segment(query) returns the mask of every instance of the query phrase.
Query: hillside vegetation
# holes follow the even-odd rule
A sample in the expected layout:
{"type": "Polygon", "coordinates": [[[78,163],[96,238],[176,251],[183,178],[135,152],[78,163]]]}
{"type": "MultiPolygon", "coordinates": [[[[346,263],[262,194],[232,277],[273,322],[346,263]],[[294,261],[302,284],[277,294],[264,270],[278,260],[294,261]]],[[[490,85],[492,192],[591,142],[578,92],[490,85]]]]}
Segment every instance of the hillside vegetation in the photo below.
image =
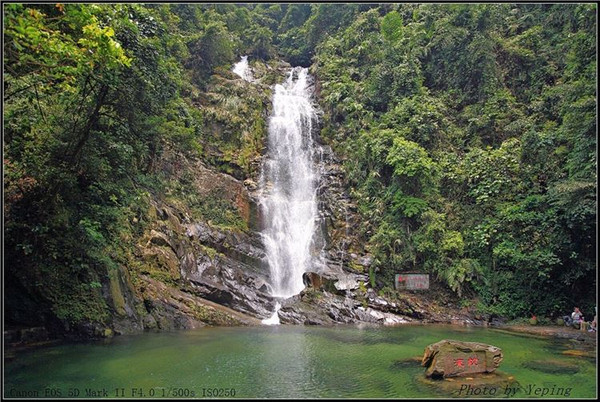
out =
{"type": "Polygon", "coordinates": [[[3,124],[5,296],[8,322],[25,324],[47,314],[64,322],[107,321],[112,313],[102,293],[112,271],[124,266],[133,272],[140,263],[133,249],[151,221],[148,210],[152,200],[165,199],[184,204],[197,220],[208,221],[224,230],[243,232],[249,228],[231,203],[217,194],[202,199],[189,191],[194,172],[181,168],[196,160],[241,180],[256,178],[265,139],[270,93],[237,86],[229,70],[240,55],[247,55],[269,84],[281,79],[273,66],[280,60],[309,67],[317,82],[317,99],[323,112],[321,136],[345,162],[346,184],[362,218],[358,234],[374,258],[370,283],[380,290],[391,286],[395,272],[426,272],[443,281],[459,298],[479,311],[513,317],[528,315],[560,315],[577,304],[590,313],[595,305],[597,156],[596,113],[597,5],[590,4],[253,4],[4,4],[4,107],[3,124]]]}

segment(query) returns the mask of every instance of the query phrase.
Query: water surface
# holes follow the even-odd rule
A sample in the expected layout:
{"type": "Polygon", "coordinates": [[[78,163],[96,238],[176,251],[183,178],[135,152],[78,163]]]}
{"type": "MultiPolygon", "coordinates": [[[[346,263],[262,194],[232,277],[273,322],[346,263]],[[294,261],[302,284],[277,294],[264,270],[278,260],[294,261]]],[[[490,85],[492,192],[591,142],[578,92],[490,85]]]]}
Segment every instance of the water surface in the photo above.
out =
{"type": "MultiPolygon", "coordinates": [[[[463,328],[430,325],[386,328],[277,326],[273,327],[208,328],[196,330],[117,337],[109,341],[62,345],[37,349],[17,354],[16,358],[5,364],[4,392],[5,398],[20,392],[36,393],[42,398],[49,389],[60,393],[61,398],[78,391],[78,397],[95,396],[104,391],[110,397],[209,397],[211,392],[225,396],[234,394],[236,398],[430,398],[449,396],[420,380],[424,368],[405,359],[422,356],[425,346],[443,339],[455,339],[488,343],[503,348],[504,360],[499,369],[516,378],[522,387],[570,387],[569,398],[593,398],[596,394],[596,359],[568,356],[561,353],[567,347],[547,339],[511,334],[483,328],[463,328]],[[577,367],[576,373],[549,373],[528,367],[527,362],[546,359],[568,363],[577,367]]],[[[529,397],[521,390],[516,397],[529,397]]]]}

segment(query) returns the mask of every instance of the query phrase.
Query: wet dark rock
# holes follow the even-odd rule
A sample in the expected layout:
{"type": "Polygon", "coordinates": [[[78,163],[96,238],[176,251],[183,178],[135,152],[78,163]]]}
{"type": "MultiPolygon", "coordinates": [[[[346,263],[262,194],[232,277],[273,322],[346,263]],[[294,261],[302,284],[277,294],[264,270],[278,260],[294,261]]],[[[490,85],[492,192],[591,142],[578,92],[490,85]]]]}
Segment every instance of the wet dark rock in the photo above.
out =
{"type": "Polygon", "coordinates": [[[304,284],[307,288],[311,288],[317,290],[336,291],[336,283],[338,282],[339,278],[331,272],[321,272],[319,273],[310,271],[303,274],[303,280],[304,284]]]}
{"type": "Polygon", "coordinates": [[[152,314],[148,314],[144,316],[143,321],[143,325],[145,330],[153,330],[158,329],[158,324],[156,320],[152,314]]]}
{"type": "Polygon", "coordinates": [[[187,278],[191,286],[190,291],[194,294],[231,308],[263,319],[271,316],[275,306],[273,298],[263,291],[267,288],[265,280],[255,275],[249,270],[244,270],[238,265],[229,265],[224,261],[217,261],[215,265],[211,265],[210,269],[204,270],[200,276],[193,273],[187,278]]]}
{"type": "Polygon", "coordinates": [[[29,327],[31,328],[26,328],[9,330],[5,330],[3,334],[4,338],[4,342],[10,344],[30,344],[42,342],[49,340],[49,333],[45,327],[29,327]]]}
{"type": "Polygon", "coordinates": [[[191,285],[190,290],[195,294],[239,311],[250,314],[263,319],[271,316],[274,309],[274,299],[269,295],[270,287],[268,279],[268,272],[263,261],[265,252],[257,239],[245,233],[224,233],[203,223],[189,224],[186,232],[189,239],[213,250],[213,255],[206,254],[206,249],[202,250],[197,254],[195,267],[190,261],[191,256],[186,256],[187,262],[182,268],[183,278],[191,285]]]}
{"type": "Polygon", "coordinates": [[[383,297],[377,295],[373,289],[368,289],[366,295],[367,306],[373,309],[384,312],[411,318],[421,319],[427,316],[425,308],[415,303],[413,300],[403,299],[393,301],[387,300],[383,297]]]}
{"type": "Polygon", "coordinates": [[[142,277],[147,285],[144,291],[144,304],[151,318],[145,316],[144,321],[147,329],[169,330],[174,329],[191,329],[209,325],[229,326],[234,325],[259,325],[261,321],[254,317],[202,298],[188,292],[168,286],[161,282],[147,277],[142,277]]]}
{"type": "Polygon", "coordinates": [[[284,301],[280,310],[279,315],[281,323],[313,325],[334,324],[369,323],[385,325],[391,325],[404,323],[409,321],[405,317],[401,317],[391,313],[386,313],[370,308],[363,307],[361,303],[349,295],[343,296],[325,291],[320,291],[310,288],[300,293],[299,295],[284,301]]]}
{"type": "Polygon", "coordinates": [[[282,302],[282,305],[278,313],[281,324],[303,324],[308,323],[308,325],[325,325],[334,323],[334,321],[320,308],[313,304],[303,301],[301,297],[293,297],[282,302]]]}
{"type": "Polygon", "coordinates": [[[215,250],[234,260],[238,260],[244,264],[246,268],[249,268],[256,272],[264,275],[268,275],[268,267],[265,261],[265,252],[259,234],[254,232],[250,233],[235,232],[226,233],[210,226],[203,222],[198,222],[187,225],[186,230],[186,234],[192,242],[198,242],[215,250]]]}
{"type": "Polygon", "coordinates": [[[507,319],[502,317],[492,316],[489,321],[490,325],[495,326],[501,326],[506,324],[507,320],[507,319]]]}
{"type": "Polygon", "coordinates": [[[95,322],[81,322],[74,325],[66,334],[66,338],[74,340],[85,339],[90,339],[109,338],[113,336],[114,332],[112,329],[101,323],[95,322]]]}
{"type": "MultiPolygon", "coordinates": [[[[369,261],[363,258],[364,254],[363,243],[356,235],[359,221],[359,217],[345,186],[344,172],[341,163],[334,153],[330,146],[321,143],[318,148],[319,158],[317,162],[320,178],[317,189],[317,193],[319,197],[319,207],[320,219],[319,226],[321,230],[317,237],[317,245],[322,249],[323,259],[328,260],[327,265],[334,264],[353,271],[349,266],[351,262],[351,254],[357,255],[352,260],[369,261]]],[[[361,264],[360,269],[365,269],[361,264]]]]}
{"type": "Polygon", "coordinates": [[[303,275],[303,280],[304,286],[309,287],[316,289],[320,289],[323,287],[324,281],[322,277],[318,274],[314,272],[305,272],[303,275]]]}

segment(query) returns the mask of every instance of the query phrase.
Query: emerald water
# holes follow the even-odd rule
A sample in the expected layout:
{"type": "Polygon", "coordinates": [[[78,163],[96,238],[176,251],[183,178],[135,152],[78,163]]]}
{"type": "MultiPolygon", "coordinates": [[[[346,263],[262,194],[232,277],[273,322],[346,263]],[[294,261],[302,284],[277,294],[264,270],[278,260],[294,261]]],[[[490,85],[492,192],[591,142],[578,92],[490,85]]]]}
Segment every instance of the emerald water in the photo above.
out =
{"type": "MultiPolygon", "coordinates": [[[[16,354],[15,358],[5,362],[4,396],[57,397],[75,396],[79,398],[104,396],[113,397],[179,397],[200,398],[213,396],[243,398],[430,398],[451,396],[420,380],[424,370],[418,363],[407,359],[422,356],[425,346],[443,339],[484,342],[503,348],[504,358],[499,370],[516,378],[522,388],[515,397],[528,397],[526,387],[570,388],[568,398],[593,398],[596,394],[596,362],[594,358],[568,356],[561,353],[571,346],[547,339],[512,334],[494,329],[420,325],[382,328],[348,326],[330,327],[279,326],[271,327],[208,328],[188,331],[122,336],[103,342],[70,344],[34,349],[16,354]],[[550,360],[564,362],[577,372],[555,373],[527,367],[532,360],[550,360]]],[[[502,396],[503,389],[498,389],[496,396],[502,396]]]]}

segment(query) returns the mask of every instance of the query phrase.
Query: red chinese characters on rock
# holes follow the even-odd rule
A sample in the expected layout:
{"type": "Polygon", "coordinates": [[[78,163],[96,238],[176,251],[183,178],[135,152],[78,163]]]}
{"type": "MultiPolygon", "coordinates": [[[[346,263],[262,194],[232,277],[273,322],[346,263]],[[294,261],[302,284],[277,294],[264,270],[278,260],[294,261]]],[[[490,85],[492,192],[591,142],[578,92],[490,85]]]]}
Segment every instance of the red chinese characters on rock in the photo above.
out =
{"type": "Polygon", "coordinates": [[[461,358],[454,359],[454,367],[464,369],[465,367],[465,359],[467,367],[477,366],[479,364],[479,360],[478,357],[474,356],[472,357],[468,357],[467,359],[461,358]]]}
{"type": "Polygon", "coordinates": [[[468,366],[474,366],[478,365],[478,361],[479,362],[477,357],[473,357],[468,359],[468,366]]]}

